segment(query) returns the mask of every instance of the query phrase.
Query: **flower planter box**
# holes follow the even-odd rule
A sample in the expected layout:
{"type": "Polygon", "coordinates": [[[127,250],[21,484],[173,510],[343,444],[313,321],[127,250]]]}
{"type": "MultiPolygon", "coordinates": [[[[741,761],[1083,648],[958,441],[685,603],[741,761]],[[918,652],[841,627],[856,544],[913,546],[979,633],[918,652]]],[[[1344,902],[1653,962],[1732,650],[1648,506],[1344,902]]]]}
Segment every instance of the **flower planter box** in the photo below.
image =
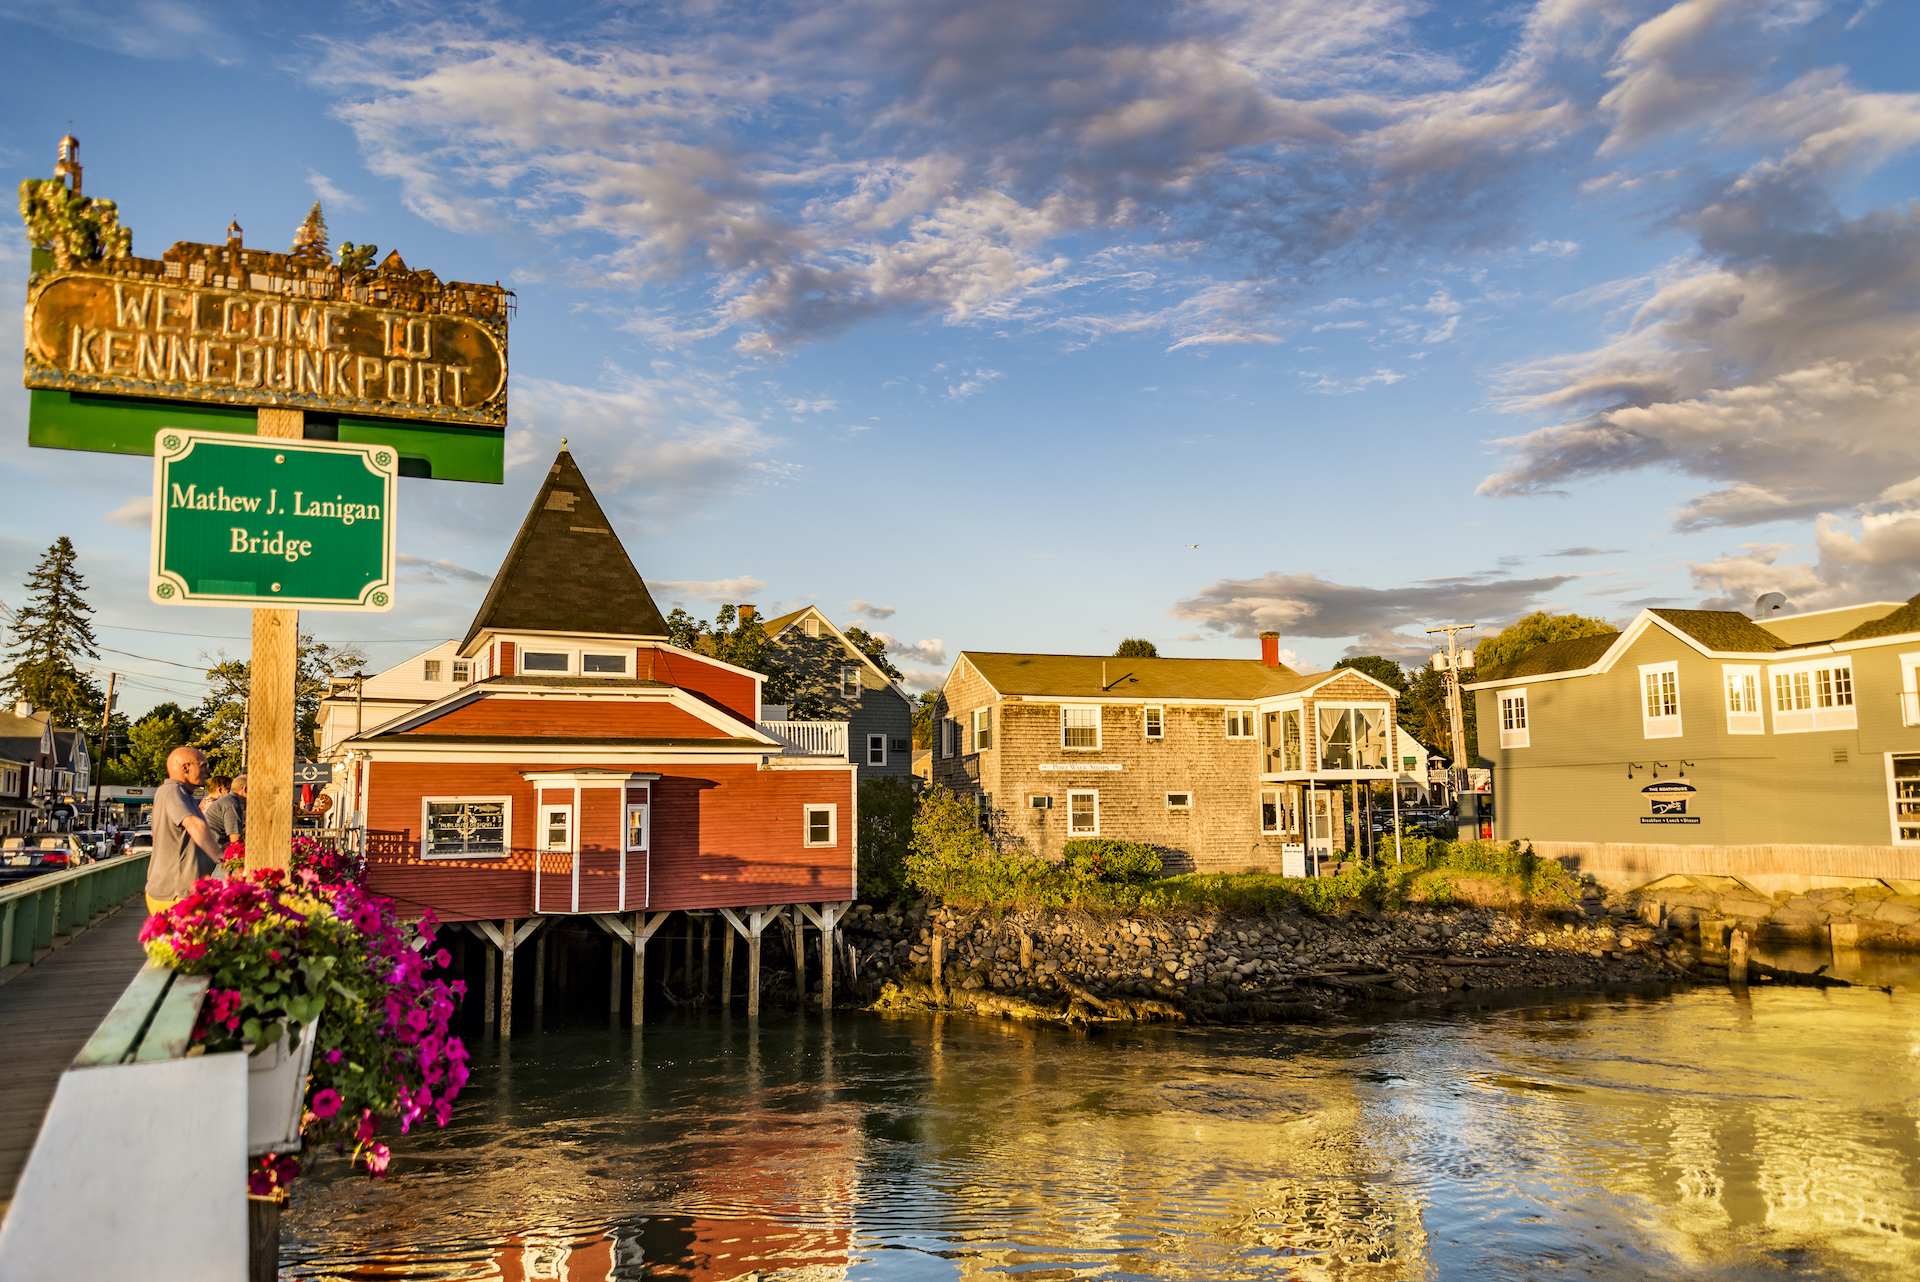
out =
{"type": "Polygon", "coordinates": [[[289,1049],[290,1036],[284,1032],[277,1043],[267,1050],[247,1056],[248,1156],[298,1152],[301,1147],[301,1127],[305,1093],[315,1042],[318,1018],[304,1026],[298,1047],[289,1049]]]}

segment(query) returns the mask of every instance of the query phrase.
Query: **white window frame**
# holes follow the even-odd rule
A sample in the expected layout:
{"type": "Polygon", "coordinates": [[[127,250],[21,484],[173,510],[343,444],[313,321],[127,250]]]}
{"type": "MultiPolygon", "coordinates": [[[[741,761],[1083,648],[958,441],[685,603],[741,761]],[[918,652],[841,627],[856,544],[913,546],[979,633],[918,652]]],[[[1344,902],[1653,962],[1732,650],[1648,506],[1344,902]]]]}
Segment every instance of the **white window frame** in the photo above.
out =
{"type": "Polygon", "coordinates": [[[509,796],[453,796],[425,796],[421,798],[421,859],[426,860],[451,859],[505,859],[512,853],[513,798],[509,796]],[[435,804],[475,804],[499,803],[503,804],[502,819],[502,850],[497,852],[450,852],[436,855],[432,850],[431,806],[435,804]]]}
{"type": "Polygon", "coordinates": [[[1230,740],[1245,740],[1255,738],[1255,712],[1251,709],[1227,708],[1224,714],[1225,737],[1230,740]]]}
{"type": "Polygon", "coordinates": [[[1172,810],[1188,811],[1193,810],[1192,791],[1182,791],[1180,792],[1170,792],[1166,794],[1167,809],[1172,810]],[[1176,798],[1182,799],[1176,802],[1176,798]]]}
{"type": "Polygon", "coordinates": [[[1276,789],[1264,789],[1259,791],[1257,821],[1260,832],[1264,835],[1278,834],[1288,830],[1283,827],[1285,816],[1281,790],[1276,789]],[[1266,809],[1270,804],[1273,808],[1274,822],[1271,827],[1267,822],[1266,809]]]}
{"type": "Polygon", "coordinates": [[[808,803],[803,806],[802,825],[803,846],[807,848],[831,848],[838,845],[837,821],[837,803],[808,803]],[[824,810],[828,818],[828,838],[825,842],[813,840],[813,815],[824,810]]]}
{"type": "Polygon", "coordinates": [[[1649,739],[1679,737],[1683,734],[1682,715],[1683,710],[1678,679],[1678,660],[1664,663],[1639,665],[1636,692],[1643,723],[1643,738],[1649,739]],[[1654,715],[1650,699],[1650,691],[1663,696],[1670,685],[1673,698],[1671,714],[1654,715]],[[1671,682],[1663,682],[1658,679],[1671,676],[1671,682]],[[1657,683],[1650,685],[1650,677],[1657,683]]]}
{"type": "Polygon", "coordinates": [[[423,681],[437,683],[441,680],[440,673],[442,669],[442,659],[428,659],[423,661],[423,681]]]}
{"type": "Polygon", "coordinates": [[[993,728],[992,705],[973,710],[972,723],[973,745],[976,752],[991,749],[993,745],[993,728]]]}
{"type": "Polygon", "coordinates": [[[554,675],[573,675],[576,665],[573,652],[569,650],[531,650],[524,646],[517,649],[515,658],[517,675],[549,676],[554,675]],[[531,654],[538,654],[543,656],[556,655],[563,660],[563,667],[557,671],[551,669],[530,669],[527,660],[531,654]]]}
{"type": "MultiPolygon", "coordinates": [[[[1060,743],[1062,751],[1101,751],[1103,728],[1102,704],[1064,703],[1060,705],[1060,743]],[[1093,723],[1092,727],[1094,740],[1093,745],[1070,745],[1067,740],[1069,710],[1091,710],[1093,723]]],[[[1070,728],[1083,730],[1088,727],[1081,726],[1070,728]]]]}
{"type": "Polygon", "coordinates": [[[1723,664],[1722,668],[1727,717],[1727,732],[1731,735],[1751,735],[1766,733],[1765,714],[1768,686],[1760,665],[1723,664]]]}
{"type": "Polygon", "coordinates": [[[590,675],[603,678],[614,677],[627,678],[633,675],[633,656],[630,652],[615,650],[581,650],[578,655],[577,668],[580,675],[585,676],[590,675]],[[591,658],[610,658],[619,660],[622,666],[617,674],[599,672],[587,673],[587,660],[591,658]]]}
{"type": "Polygon", "coordinates": [[[1902,680],[1901,703],[1902,715],[1901,724],[1906,727],[1920,726],[1920,671],[1920,653],[1906,653],[1898,656],[1902,680]]]}
{"type": "Polygon", "coordinates": [[[803,622],[803,631],[806,636],[812,638],[817,638],[821,635],[820,628],[820,622],[817,617],[809,616],[803,622]]]}
{"type": "Polygon", "coordinates": [[[1067,794],[1067,823],[1069,839],[1099,836],[1099,792],[1095,789],[1070,789],[1067,794]],[[1076,828],[1074,821],[1074,799],[1078,797],[1090,797],[1092,801],[1093,824],[1091,828],[1076,828]]]}
{"type": "Polygon", "coordinates": [[[452,682],[463,684],[470,682],[472,671],[472,660],[455,658],[451,663],[452,682]]]}
{"type": "Polygon", "coordinates": [[[572,852],[577,849],[575,824],[576,820],[575,807],[571,801],[556,803],[540,803],[538,808],[536,840],[540,850],[544,852],[572,852]],[[564,844],[554,845],[550,837],[550,816],[563,811],[566,816],[566,828],[564,844]]]}
{"type": "MultiPolygon", "coordinates": [[[[1920,757],[1920,753],[1907,752],[1903,753],[1888,752],[1884,755],[1892,842],[1896,845],[1909,846],[1920,846],[1920,835],[1910,838],[1903,838],[1901,834],[1902,826],[1899,813],[1899,799],[1896,789],[1895,763],[1897,759],[1920,757]]],[[[1920,832],[1920,821],[1910,825],[1920,832]]]]}
{"type": "Polygon", "coordinates": [[[1804,733],[1854,729],[1858,727],[1857,694],[1851,655],[1834,655],[1797,663],[1768,665],[1766,687],[1773,704],[1773,733],[1778,734],[1804,733]],[[1782,710],[1780,697],[1782,684],[1796,696],[1789,701],[1795,705],[1804,678],[1807,707],[1791,706],[1782,710]]]}
{"type": "Polygon", "coordinates": [[[883,766],[887,764],[887,736],[883,733],[871,733],[866,736],[866,757],[865,764],[871,766],[883,766]],[[878,744],[878,760],[875,759],[875,748],[878,744]]]}
{"type": "Polygon", "coordinates": [[[1500,745],[1502,749],[1530,748],[1530,731],[1528,715],[1528,691],[1526,687],[1515,687],[1498,690],[1500,745]]]}
{"type": "Polygon", "coordinates": [[[1148,705],[1143,708],[1143,737],[1147,739],[1163,739],[1165,735],[1165,711],[1162,705],[1148,705]]]}
{"type": "Polygon", "coordinates": [[[650,849],[650,795],[648,801],[634,801],[630,799],[624,802],[622,840],[626,842],[625,850],[634,851],[644,851],[650,849]],[[639,845],[632,844],[633,817],[636,810],[641,814],[641,841],[639,845]]]}
{"type": "Polygon", "coordinates": [[[941,755],[942,759],[951,759],[960,755],[960,739],[962,728],[956,718],[944,717],[939,720],[939,734],[941,755]]]}
{"type": "Polygon", "coordinates": [[[844,698],[856,697],[861,693],[860,666],[853,664],[843,664],[840,673],[840,696],[844,698]]]}

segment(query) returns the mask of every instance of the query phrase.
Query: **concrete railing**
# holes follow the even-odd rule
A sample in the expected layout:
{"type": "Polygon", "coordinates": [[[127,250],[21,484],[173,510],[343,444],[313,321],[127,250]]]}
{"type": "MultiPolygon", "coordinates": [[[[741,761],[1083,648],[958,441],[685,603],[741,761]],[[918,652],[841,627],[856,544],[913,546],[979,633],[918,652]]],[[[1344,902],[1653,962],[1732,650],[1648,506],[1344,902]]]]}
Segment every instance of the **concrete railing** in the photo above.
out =
{"type": "Polygon", "coordinates": [[[56,873],[49,873],[18,882],[0,883],[0,984],[49,954],[56,946],[56,941],[73,936],[144,887],[150,854],[115,857],[56,873]]]}
{"type": "Polygon", "coordinates": [[[847,735],[848,723],[835,721],[784,721],[759,721],[759,728],[789,745],[781,755],[826,756],[843,759],[847,758],[847,735]]]}

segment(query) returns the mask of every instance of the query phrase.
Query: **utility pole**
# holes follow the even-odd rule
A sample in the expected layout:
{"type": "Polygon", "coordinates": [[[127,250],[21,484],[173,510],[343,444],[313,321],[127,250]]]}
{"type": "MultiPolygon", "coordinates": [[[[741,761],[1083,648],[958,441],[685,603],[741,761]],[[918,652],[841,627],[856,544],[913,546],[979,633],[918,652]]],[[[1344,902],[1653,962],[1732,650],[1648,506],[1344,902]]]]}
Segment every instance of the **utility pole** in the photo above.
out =
{"type": "Polygon", "coordinates": [[[101,791],[108,740],[109,727],[116,700],[117,673],[110,673],[109,687],[104,703],[99,735],[101,762],[93,763],[94,783],[94,796],[91,821],[89,827],[96,830],[100,828],[101,791]]]}
{"type": "Polygon", "coordinates": [[[1472,666],[1472,652],[1460,652],[1457,643],[1457,632],[1476,628],[1475,623],[1442,626],[1426,630],[1429,635],[1445,632],[1448,637],[1448,648],[1443,662],[1441,656],[1435,655],[1435,666],[1442,669],[1446,685],[1453,761],[1452,776],[1454,800],[1464,818],[1464,798],[1468,796],[1464,717],[1459,688],[1459,672],[1462,667],[1472,666]]]}

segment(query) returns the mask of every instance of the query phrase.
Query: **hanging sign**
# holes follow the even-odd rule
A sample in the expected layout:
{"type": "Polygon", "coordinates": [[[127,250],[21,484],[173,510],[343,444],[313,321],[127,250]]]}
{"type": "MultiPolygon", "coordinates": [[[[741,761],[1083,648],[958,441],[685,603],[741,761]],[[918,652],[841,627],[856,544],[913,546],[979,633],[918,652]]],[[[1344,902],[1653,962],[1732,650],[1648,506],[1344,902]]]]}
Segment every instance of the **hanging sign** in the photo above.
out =
{"type": "Polygon", "coordinates": [[[159,603],[385,612],[393,605],[397,458],[392,448],[237,436],[203,431],[167,430],[156,439],[150,598],[159,603]]]}

